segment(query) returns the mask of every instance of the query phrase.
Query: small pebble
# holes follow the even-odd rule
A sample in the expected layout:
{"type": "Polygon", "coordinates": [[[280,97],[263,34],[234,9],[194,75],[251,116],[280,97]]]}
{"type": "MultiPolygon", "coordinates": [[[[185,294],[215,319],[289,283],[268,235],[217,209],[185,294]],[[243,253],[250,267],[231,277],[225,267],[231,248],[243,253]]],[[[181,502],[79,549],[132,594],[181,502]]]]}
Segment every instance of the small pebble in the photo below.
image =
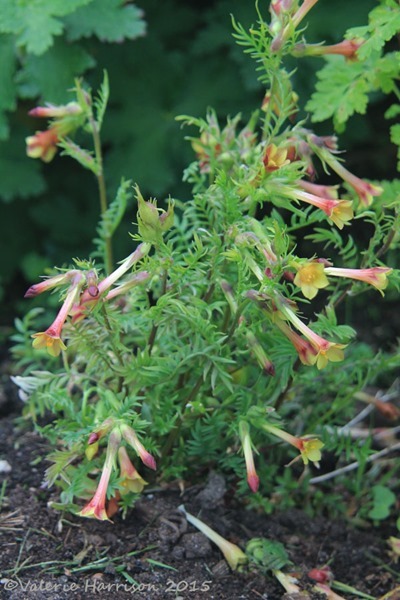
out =
{"type": "Polygon", "coordinates": [[[12,471],[12,468],[10,464],[5,460],[0,460],[0,473],[8,473],[12,471]]]}

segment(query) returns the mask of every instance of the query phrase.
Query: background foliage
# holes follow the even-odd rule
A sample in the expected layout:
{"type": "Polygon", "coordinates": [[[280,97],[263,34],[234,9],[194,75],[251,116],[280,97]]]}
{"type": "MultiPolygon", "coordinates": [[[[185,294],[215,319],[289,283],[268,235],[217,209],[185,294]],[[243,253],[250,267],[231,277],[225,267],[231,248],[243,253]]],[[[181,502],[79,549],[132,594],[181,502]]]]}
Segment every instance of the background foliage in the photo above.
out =
{"type": "MultiPolygon", "coordinates": [[[[213,106],[221,119],[240,110],[245,121],[255,105],[260,104],[265,90],[259,85],[252,62],[232,40],[231,12],[246,27],[256,20],[253,3],[240,0],[214,0],[189,4],[181,0],[140,0],[133,5],[117,0],[72,0],[67,3],[56,0],[0,0],[0,235],[4,251],[0,255],[0,282],[3,286],[4,322],[11,322],[27,284],[37,279],[46,267],[68,262],[71,256],[85,256],[89,254],[97,213],[96,183],[91,176],[70,160],[56,158],[51,166],[26,158],[24,138],[44,125],[26,115],[31,106],[44,101],[59,103],[72,98],[64,91],[73,86],[74,77],[83,75],[96,90],[106,68],[110,78],[111,98],[103,133],[108,188],[113,195],[122,175],[138,182],[144,194],[156,195],[161,201],[167,194],[182,198],[190,192],[181,181],[183,169],[193,157],[190,145],[183,142],[183,133],[174,118],[180,114],[204,115],[208,106],[213,106]]],[[[382,118],[387,105],[380,92],[374,92],[368,116],[353,115],[340,145],[348,150],[347,165],[360,176],[389,178],[388,165],[395,165],[395,147],[387,143],[389,124],[382,118]]],[[[347,28],[367,22],[368,11],[378,3],[373,0],[355,0],[350,11],[346,9],[346,0],[333,3],[321,0],[309,15],[307,37],[310,42],[324,39],[329,43],[339,42],[347,28]]],[[[305,58],[294,82],[300,97],[307,98],[315,82],[315,71],[323,66],[324,59],[305,58]]],[[[121,230],[116,258],[124,256],[130,239],[121,230]]],[[[321,133],[331,133],[332,125],[329,121],[321,126],[321,133]]],[[[125,231],[134,219],[133,210],[125,219],[125,231]]]]}

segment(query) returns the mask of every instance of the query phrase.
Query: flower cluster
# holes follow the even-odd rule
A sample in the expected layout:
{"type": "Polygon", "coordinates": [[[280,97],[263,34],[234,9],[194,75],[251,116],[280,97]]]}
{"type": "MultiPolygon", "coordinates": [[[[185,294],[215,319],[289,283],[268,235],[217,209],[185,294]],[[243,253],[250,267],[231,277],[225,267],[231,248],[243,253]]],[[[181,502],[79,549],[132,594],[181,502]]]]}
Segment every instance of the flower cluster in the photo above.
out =
{"type": "Polygon", "coordinates": [[[120,444],[123,440],[134,449],[144,464],[149,468],[156,470],[156,463],[154,459],[140,442],[135,431],[129,426],[124,423],[114,422],[113,419],[109,419],[90,435],[88,443],[89,447],[97,442],[100,438],[109,433],[106,455],[99,484],[93,497],[78,514],[84,517],[95,518],[101,520],[110,520],[106,506],[107,492],[112,472],[116,467],[116,459],[118,455],[119,468],[121,480],[120,485],[120,494],[135,493],[140,493],[147,484],[135,468],[130,459],[125,446],[120,444]]]}
{"type": "Polygon", "coordinates": [[[45,162],[50,162],[54,157],[57,151],[57,146],[61,139],[71,134],[83,125],[86,119],[87,107],[81,102],[71,102],[66,105],[55,106],[50,104],[45,107],[36,107],[29,112],[30,116],[51,119],[51,125],[47,130],[36,132],[34,136],[30,136],[26,138],[27,148],[27,155],[32,158],[39,158],[45,162]]]}
{"type": "Polygon", "coordinates": [[[120,266],[107,277],[101,281],[97,282],[97,274],[95,270],[82,271],[74,269],[53,277],[46,278],[43,282],[31,286],[24,295],[28,298],[34,297],[43,292],[50,290],[68,283],[69,285],[63,304],[54,321],[46,331],[34,334],[33,348],[44,349],[52,356],[57,357],[62,350],[66,350],[66,346],[60,336],[69,315],[75,323],[86,316],[88,310],[101,300],[107,301],[128,290],[147,281],[151,275],[146,271],[141,271],[134,274],[117,287],[112,288],[113,284],[129,271],[132,267],[150,251],[150,244],[144,243],[139,245],[137,249],[123,261],[120,266]]]}

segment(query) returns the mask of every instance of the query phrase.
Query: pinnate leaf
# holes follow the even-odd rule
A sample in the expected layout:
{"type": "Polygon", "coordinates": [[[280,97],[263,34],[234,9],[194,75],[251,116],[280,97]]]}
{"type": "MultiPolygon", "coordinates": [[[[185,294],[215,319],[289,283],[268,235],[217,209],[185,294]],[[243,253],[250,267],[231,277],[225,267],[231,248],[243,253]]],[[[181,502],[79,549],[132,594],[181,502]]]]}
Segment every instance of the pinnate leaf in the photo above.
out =
{"type": "Polygon", "coordinates": [[[73,12],[79,7],[87,4],[93,0],[0,0],[0,32],[16,34],[17,38],[17,44],[26,48],[27,52],[38,55],[42,54],[53,44],[53,37],[63,34],[64,23],[58,18],[73,12]]]}
{"type": "Polygon", "coordinates": [[[46,102],[61,103],[72,99],[68,92],[73,86],[76,77],[95,65],[94,59],[80,46],[71,46],[63,40],[58,40],[51,51],[40,56],[28,55],[24,65],[17,75],[17,81],[19,85],[19,96],[26,98],[34,98],[40,95],[46,102]]]}
{"type": "Polygon", "coordinates": [[[358,62],[350,63],[343,63],[342,68],[338,68],[338,61],[343,61],[342,57],[331,57],[318,74],[319,81],[316,85],[316,91],[306,105],[306,109],[312,112],[312,121],[317,122],[333,117],[337,129],[343,129],[343,126],[352,114],[357,113],[364,114],[368,103],[368,93],[371,89],[365,73],[366,69],[364,64],[358,62]]]}
{"type": "Polygon", "coordinates": [[[145,34],[145,23],[142,17],[143,13],[140,9],[131,4],[127,5],[124,0],[94,0],[88,6],[84,6],[66,18],[67,37],[72,41],[84,37],[97,36],[100,40],[110,42],[121,42],[125,39],[134,39],[145,34]]]}
{"type": "Polygon", "coordinates": [[[370,12],[369,19],[369,25],[362,27],[355,27],[347,31],[346,36],[348,39],[357,38],[363,38],[365,41],[358,51],[358,56],[361,61],[367,58],[374,52],[380,51],[388,40],[398,34],[400,27],[400,13],[398,3],[393,0],[386,0],[385,4],[377,7],[370,12]]]}

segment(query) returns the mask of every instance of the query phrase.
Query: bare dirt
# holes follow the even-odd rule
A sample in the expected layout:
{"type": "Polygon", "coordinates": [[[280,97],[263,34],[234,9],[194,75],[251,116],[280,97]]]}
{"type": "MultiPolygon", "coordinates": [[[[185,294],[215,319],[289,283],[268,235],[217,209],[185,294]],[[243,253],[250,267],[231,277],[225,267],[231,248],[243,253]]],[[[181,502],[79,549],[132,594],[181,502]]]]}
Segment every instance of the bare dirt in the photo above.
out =
{"type": "MultiPolygon", "coordinates": [[[[212,473],[205,485],[192,487],[181,492],[177,485],[164,489],[156,488],[146,493],[124,519],[119,515],[113,516],[113,524],[86,519],[67,513],[57,512],[47,504],[58,499],[57,490],[43,488],[47,442],[29,429],[15,426],[16,405],[7,382],[0,395],[0,410],[4,411],[0,423],[0,458],[7,461],[11,468],[10,472],[0,474],[0,480],[7,480],[0,515],[1,554],[0,561],[0,597],[9,600],[125,599],[130,598],[153,600],[168,598],[180,599],[294,600],[296,595],[286,593],[274,578],[254,572],[238,574],[230,571],[219,550],[188,523],[176,508],[181,504],[231,541],[244,548],[248,540],[255,537],[264,537],[281,542],[285,547],[294,565],[290,570],[299,579],[299,587],[309,591],[311,599],[327,598],[313,590],[313,581],[306,575],[310,570],[328,563],[336,580],[353,586],[365,594],[378,598],[400,586],[398,568],[388,553],[387,537],[397,534],[394,524],[386,523],[381,527],[358,529],[345,521],[332,521],[323,517],[311,518],[299,509],[269,515],[259,514],[240,505],[225,488],[223,479],[212,473]]],[[[353,594],[338,592],[348,599],[357,597],[353,594]]],[[[400,592],[391,595],[390,600],[400,599],[400,592]]]]}

